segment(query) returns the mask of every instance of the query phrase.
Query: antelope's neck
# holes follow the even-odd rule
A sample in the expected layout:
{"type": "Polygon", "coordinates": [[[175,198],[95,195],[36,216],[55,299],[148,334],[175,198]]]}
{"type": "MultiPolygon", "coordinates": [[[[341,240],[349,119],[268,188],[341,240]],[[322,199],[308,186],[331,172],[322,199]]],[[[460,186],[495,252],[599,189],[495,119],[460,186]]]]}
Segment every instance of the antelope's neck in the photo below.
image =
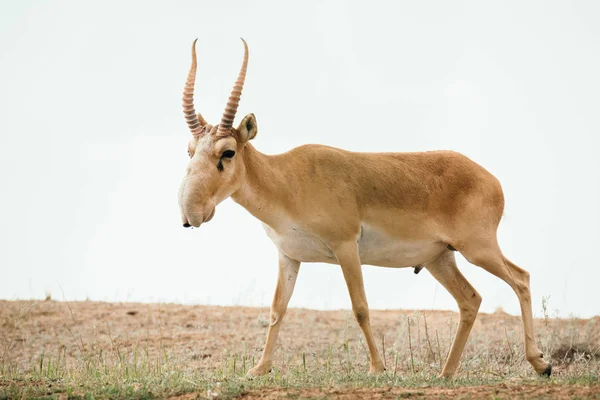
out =
{"type": "Polygon", "coordinates": [[[289,203],[290,196],[289,187],[286,183],[285,172],[281,170],[282,166],[276,161],[274,156],[269,156],[261,153],[249,143],[245,146],[244,153],[244,161],[246,169],[246,175],[240,188],[230,197],[236,202],[244,207],[254,216],[263,222],[270,226],[274,226],[277,222],[282,214],[286,212],[286,203],[289,203]]]}

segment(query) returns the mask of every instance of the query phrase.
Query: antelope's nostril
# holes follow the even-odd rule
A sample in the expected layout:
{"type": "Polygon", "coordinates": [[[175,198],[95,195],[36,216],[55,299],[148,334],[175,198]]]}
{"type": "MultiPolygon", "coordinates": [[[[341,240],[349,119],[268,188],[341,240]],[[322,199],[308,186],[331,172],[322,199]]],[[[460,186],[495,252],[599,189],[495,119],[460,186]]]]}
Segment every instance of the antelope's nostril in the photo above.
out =
{"type": "Polygon", "coordinates": [[[185,228],[188,228],[192,226],[187,222],[183,224],[184,229],[185,228]]]}

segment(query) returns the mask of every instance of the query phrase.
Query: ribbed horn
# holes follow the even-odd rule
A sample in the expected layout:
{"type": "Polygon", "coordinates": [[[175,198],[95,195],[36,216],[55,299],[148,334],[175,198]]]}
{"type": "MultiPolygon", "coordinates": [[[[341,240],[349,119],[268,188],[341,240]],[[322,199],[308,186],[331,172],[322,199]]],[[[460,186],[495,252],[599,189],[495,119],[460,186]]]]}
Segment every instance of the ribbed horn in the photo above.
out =
{"type": "Polygon", "coordinates": [[[192,46],[192,64],[187,79],[184,90],[183,99],[183,109],[185,118],[188,126],[194,136],[199,136],[202,132],[202,128],[206,123],[206,122],[201,115],[196,113],[194,107],[194,92],[195,80],[197,65],[196,53],[195,46],[198,39],[195,39],[192,46]]]}
{"type": "Polygon", "coordinates": [[[232,127],[239,103],[246,75],[248,59],[248,47],[246,42],[242,37],[245,52],[243,62],[236,82],[235,83],[228,101],[225,110],[218,128],[217,135],[220,136],[228,136],[232,127]]]}

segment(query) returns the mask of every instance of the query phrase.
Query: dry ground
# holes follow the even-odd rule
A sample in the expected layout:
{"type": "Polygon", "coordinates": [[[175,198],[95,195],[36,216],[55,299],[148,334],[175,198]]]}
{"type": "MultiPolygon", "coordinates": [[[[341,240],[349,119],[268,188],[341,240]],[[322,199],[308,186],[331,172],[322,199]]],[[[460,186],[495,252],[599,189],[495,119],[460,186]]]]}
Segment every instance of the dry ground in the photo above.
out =
{"type": "Polygon", "coordinates": [[[246,399],[311,398],[346,399],[363,398],[386,399],[415,398],[600,398],[600,319],[536,319],[536,338],[541,348],[554,365],[553,379],[537,378],[523,357],[520,318],[500,312],[479,315],[464,353],[460,374],[452,381],[437,379],[459,318],[456,313],[440,311],[372,311],[371,322],[385,356],[387,373],[377,377],[367,376],[368,363],[365,343],[350,311],[320,311],[293,309],[286,315],[272,373],[267,377],[249,380],[243,375],[260,357],[268,322],[268,309],[237,307],[189,306],[168,304],[32,301],[0,301],[0,398],[54,397],[59,398],[242,398],[246,399]]]}

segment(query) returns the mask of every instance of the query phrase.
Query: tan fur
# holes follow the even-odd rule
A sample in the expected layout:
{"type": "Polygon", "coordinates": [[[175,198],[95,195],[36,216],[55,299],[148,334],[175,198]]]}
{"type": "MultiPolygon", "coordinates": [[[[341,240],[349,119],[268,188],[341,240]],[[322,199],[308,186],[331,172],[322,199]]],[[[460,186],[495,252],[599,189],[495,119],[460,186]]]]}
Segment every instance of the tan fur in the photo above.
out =
{"type": "Polygon", "coordinates": [[[520,301],[524,326],[526,355],[536,372],[550,374],[550,365],[544,361],[534,339],[529,274],[506,259],[497,245],[496,231],[503,212],[504,198],[499,181],[482,167],[461,154],[449,151],[409,153],[357,153],[320,145],[305,145],[279,155],[263,155],[248,142],[257,132],[256,118],[251,113],[225,138],[217,136],[218,126],[211,126],[202,121],[203,135],[193,137],[189,145],[191,159],[180,189],[180,204],[183,224],[197,227],[212,218],[216,205],[229,196],[262,222],[267,233],[279,249],[279,277],[271,309],[271,322],[262,359],[248,374],[259,375],[269,372],[281,322],[292,294],[300,262],[326,262],[341,265],[356,318],[364,334],[370,353],[371,373],[381,372],[384,368],[371,331],[368,305],[363,285],[361,263],[395,268],[423,265],[456,298],[460,311],[460,323],[442,376],[452,376],[458,367],[460,357],[479,308],[481,297],[458,270],[450,246],[463,254],[466,259],[506,281],[515,291],[520,301]],[[220,159],[225,150],[235,150],[232,159],[220,159]],[[216,167],[220,161],[223,165],[222,172],[216,167]]]}

